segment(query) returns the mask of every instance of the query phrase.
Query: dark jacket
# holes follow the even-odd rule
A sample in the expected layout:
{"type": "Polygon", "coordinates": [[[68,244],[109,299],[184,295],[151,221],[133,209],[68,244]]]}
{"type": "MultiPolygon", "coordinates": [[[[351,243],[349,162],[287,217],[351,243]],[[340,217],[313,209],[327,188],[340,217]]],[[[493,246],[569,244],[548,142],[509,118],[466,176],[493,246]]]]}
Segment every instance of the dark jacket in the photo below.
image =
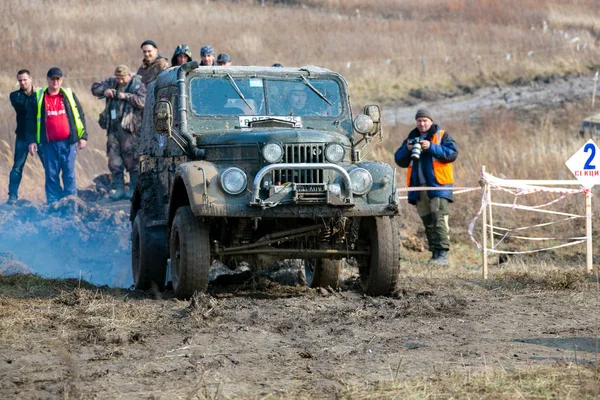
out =
{"type": "MultiPolygon", "coordinates": [[[[27,141],[29,144],[36,143],[37,121],[37,106],[35,94],[28,105],[27,120],[26,131],[27,129],[27,141]]],[[[80,139],[78,136],[73,113],[66,96],[63,96],[63,103],[65,107],[66,114],[69,122],[70,134],[69,140],[70,144],[77,143],[80,139]]],[[[40,144],[44,144],[47,143],[46,127],[46,116],[45,97],[42,101],[41,112],[40,144]]],[[[87,131],[83,109],[75,93],[73,93],[74,100],[79,111],[80,116],[83,123],[84,130],[81,139],[87,140],[87,131]]],[[[44,92],[47,90],[47,87],[44,92]]]]}
{"type": "MultiPolygon", "coordinates": [[[[444,187],[451,187],[454,185],[442,185],[437,182],[434,174],[432,161],[434,157],[441,162],[450,163],[456,160],[458,153],[455,141],[446,131],[443,136],[440,144],[431,143],[431,147],[427,150],[422,151],[420,159],[422,170],[426,180],[426,186],[433,187],[440,187],[440,190],[431,190],[426,192],[430,198],[440,197],[448,199],[452,203],[454,199],[452,190],[443,190],[444,187]]],[[[409,134],[395,154],[395,161],[397,165],[403,168],[408,168],[411,161],[411,153],[408,149],[407,144],[408,140],[422,135],[416,127],[409,134]]],[[[410,181],[410,186],[414,187],[418,186],[418,168],[415,166],[412,170],[410,181]]],[[[440,128],[434,123],[425,135],[425,139],[431,142],[432,138],[440,128]]],[[[418,191],[413,191],[408,193],[408,202],[415,205],[420,196],[418,191]]]]}
{"type": "Polygon", "coordinates": [[[10,93],[10,101],[16,113],[16,129],[15,131],[17,140],[24,141],[26,140],[27,110],[29,101],[35,98],[35,91],[32,91],[32,95],[27,95],[23,89],[18,90],[10,93]]]}
{"type": "Polygon", "coordinates": [[[169,67],[169,63],[167,59],[166,59],[159,54],[156,59],[151,63],[147,63],[144,59],[142,64],[137,71],[137,75],[141,76],[142,83],[147,86],[156,79],[161,72],[169,67]]]}

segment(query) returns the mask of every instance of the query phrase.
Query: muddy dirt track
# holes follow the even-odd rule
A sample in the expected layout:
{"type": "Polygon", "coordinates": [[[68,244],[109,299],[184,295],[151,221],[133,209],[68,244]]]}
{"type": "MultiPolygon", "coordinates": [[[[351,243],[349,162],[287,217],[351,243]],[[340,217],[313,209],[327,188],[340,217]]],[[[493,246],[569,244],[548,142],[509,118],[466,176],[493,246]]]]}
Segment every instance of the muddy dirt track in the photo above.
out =
{"type": "Polygon", "coordinates": [[[566,362],[592,363],[596,358],[596,337],[598,325],[598,305],[585,290],[535,290],[519,288],[511,283],[489,283],[461,280],[404,280],[401,291],[389,298],[369,298],[351,287],[339,292],[308,289],[298,286],[282,286],[263,277],[241,286],[211,287],[211,293],[185,302],[172,299],[146,299],[135,293],[105,293],[92,289],[77,289],[65,292],[51,300],[1,298],[2,345],[0,365],[0,394],[2,398],[84,398],[117,399],[264,398],[269,396],[291,398],[342,398],[356,386],[421,376],[437,376],[453,371],[481,371],[489,367],[509,370],[566,362]]]}
{"type": "MultiPolygon", "coordinates": [[[[345,265],[341,290],[309,289],[300,284],[299,265],[290,262],[251,276],[241,268],[239,274],[218,276],[209,287],[209,293],[184,301],[174,299],[171,292],[147,293],[93,286],[76,279],[54,281],[22,275],[0,277],[0,398],[33,399],[77,398],[85,399],[324,398],[353,398],[356,388],[418,377],[437,377],[458,371],[477,372],[492,368],[508,371],[567,362],[596,363],[600,300],[595,279],[572,269],[537,279],[523,274],[487,282],[479,279],[449,278],[445,267],[429,267],[403,250],[404,275],[398,290],[391,297],[364,297],[357,282],[357,271],[345,265]],[[429,269],[431,277],[425,278],[414,271],[429,269]]],[[[30,214],[36,229],[24,222],[18,231],[32,234],[36,238],[51,237],[47,246],[66,250],[74,239],[80,242],[72,257],[82,252],[91,254],[108,275],[116,268],[129,269],[127,260],[114,261],[115,247],[128,238],[127,221],[118,209],[90,207],[75,199],[67,199],[50,209],[24,205],[18,213],[30,214]],[[56,217],[62,224],[49,224],[56,217]]],[[[28,268],[13,253],[0,253],[0,269],[11,272],[28,268]]],[[[454,259],[463,270],[478,270],[480,265],[454,259]]],[[[9,230],[10,215],[4,215],[3,233],[9,230]]]]}
{"type": "MultiPolygon", "coordinates": [[[[209,293],[186,301],[175,300],[170,293],[143,293],[90,285],[77,280],[57,281],[17,276],[0,277],[0,399],[74,399],[351,398],[354,388],[405,379],[442,376],[453,371],[483,371],[489,368],[511,370],[568,362],[597,363],[600,302],[596,279],[573,271],[537,280],[523,275],[494,281],[460,278],[435,278],[436,270],[427,279],[418,274],[404,276],[397,292],[391,297],[370,298],[362,294],[356,282],[356,272],[348,267],[343,271],[346,278],[340,291],[310,289],[298,284],[298,267],[292,263],[252,277],[245,273],[217,278],[209,287],[209,293]]],[[[129,224],[125,205],[89,204],[78,199],[67,199],[51,208],[22,203],[18,208],[0,207],[0,271],[33,271],[58,277],[81,277],[96,283],[125,287],[129,286],[129,224]],[[53,274],[62,267],[65,276],[53,274]]],[[[530,84],[531,93],[546,85],[568,90],[576,99],[587,95],[587,77],[530,84]]],[[[456,112],[451,105],[478,97],[467,93],[452,100],[420,96],[419,105],[438,104],[452,116],[456,112]]],[[[525,94],[507,95],[505,89],[497,88],[478,93],[511,103],[525,94]]],[[[431,269],[402,250],[404,270],[431,269]]],[[[406,103],[395,108],[398,123],[415,110],[406,103]]],[[[464,270],[477,270],[479,265],[456,259],[464,270]]],[[[526,104],[542,107],[530,99],[526,104]]]]}

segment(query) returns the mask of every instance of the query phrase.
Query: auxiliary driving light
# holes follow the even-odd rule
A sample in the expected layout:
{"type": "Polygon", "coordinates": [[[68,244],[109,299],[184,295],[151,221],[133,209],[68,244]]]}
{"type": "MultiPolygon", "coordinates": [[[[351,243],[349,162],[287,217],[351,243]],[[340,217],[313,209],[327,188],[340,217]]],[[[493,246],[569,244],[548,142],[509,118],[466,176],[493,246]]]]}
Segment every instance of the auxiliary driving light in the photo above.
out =
{"type": "Polygon", "coordinates": [[[246,189],[247,183],[247,178],[245,173],[241,169],[234,167],[226,169],[221,175],[220,178],[221,185],[224,191],[229,194],[233,195],[237,195],[241,193],[246,189]]]}
{"type": "Polygon", "coordinates": [[[367,134],[371,132],[373,128],[374,124],[374,122],[371,117],[365,114],[359,114],[355,119],[353,123],[354,125],[355,130],[361,134],[367,134]]]}

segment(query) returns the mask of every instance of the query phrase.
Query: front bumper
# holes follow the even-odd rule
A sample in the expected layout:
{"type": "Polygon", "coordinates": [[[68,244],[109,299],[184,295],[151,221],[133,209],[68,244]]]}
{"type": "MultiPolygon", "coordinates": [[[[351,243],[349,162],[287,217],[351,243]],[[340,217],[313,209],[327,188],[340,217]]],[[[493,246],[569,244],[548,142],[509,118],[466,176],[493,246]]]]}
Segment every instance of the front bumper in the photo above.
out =
{"type": "Polygon", "coordinates": [[[352,201],[351,180],[349,173],[342,167],[336,164],[318,163],[279,163],[277,164],[271,164],[262,168],[256,175],[253,182],[251,206],[256,206],[264,208],[269,207],[274,207],[280,204],[314,204],[325,203],[334,206],[354,206],[352,201]],[[306,171],[315,170],[328,170],[336,172],[341,178],[343,185],[314,182],[286,182],[282,185],[272,186],[269,189],[269,196],[264,200],[260,198],[261,185],[265,177],[272,172],[282,170],[306,171]]]}

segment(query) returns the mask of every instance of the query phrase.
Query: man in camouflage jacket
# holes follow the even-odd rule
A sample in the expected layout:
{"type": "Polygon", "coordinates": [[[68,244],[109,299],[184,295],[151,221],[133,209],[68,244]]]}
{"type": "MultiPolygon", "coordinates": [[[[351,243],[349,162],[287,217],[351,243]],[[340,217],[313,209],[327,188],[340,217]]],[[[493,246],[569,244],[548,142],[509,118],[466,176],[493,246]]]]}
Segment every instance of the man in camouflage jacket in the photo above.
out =
{"type": "Polygon", "coordinates": [[[139,164],[139,153],[141,124],[146,94],[146,87],[142,82],[142,77],[138,75],[132,75],[128,67],[124,65],[120,65],[116,68],[114,76],[103,81],[94,83],[91,89],[93,96],[106,99],[106,107],[100,116],[99,123],[102,128],[107,130],[107,145],[108,167],[112,175],[113,185],[115,192],[110,195],[111,200],[117,200],[125,198],[131,198],[137,179],[139,164]],[[124,172],[125,168],[129,172],[130,178],[129,190],[126,194],[124,188],[124,172]]]}
{"type": "Polygon", "coordinates": [[[169,67],[169,61],[163,57],[158,52],[157,44],[151,40],[147,40],[142,43],[141,47],[143,55],[143,62],[136,73],[142,77],[142,83],[147,86],[156,79],[161,72],[169,67]]]}

